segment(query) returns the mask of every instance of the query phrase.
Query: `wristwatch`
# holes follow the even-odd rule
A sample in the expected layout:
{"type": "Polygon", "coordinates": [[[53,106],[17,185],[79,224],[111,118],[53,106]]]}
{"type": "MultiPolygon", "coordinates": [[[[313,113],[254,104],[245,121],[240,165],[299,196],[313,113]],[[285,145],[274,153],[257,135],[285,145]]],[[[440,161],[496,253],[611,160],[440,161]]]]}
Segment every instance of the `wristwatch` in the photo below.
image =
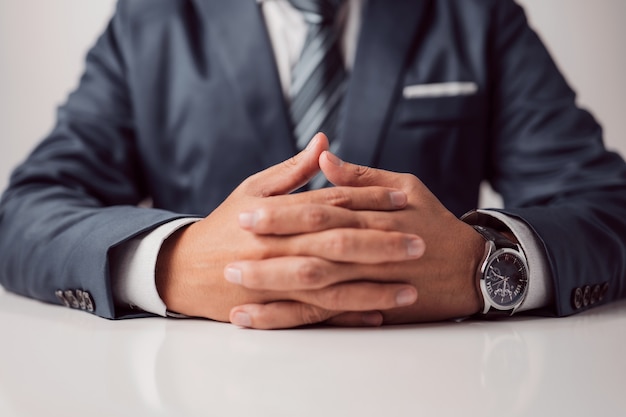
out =
{"type": "Polygon", "coordinates": [[[528,289],[528,268],[526,259],[522,247],[494,229],[480,226],[473,226],[486,240],[484,259],[479,268],[477,275],[478,284],[483,300],[482,314],[488,316],[510,316],[516,311],[525,299],[528,289]]]}

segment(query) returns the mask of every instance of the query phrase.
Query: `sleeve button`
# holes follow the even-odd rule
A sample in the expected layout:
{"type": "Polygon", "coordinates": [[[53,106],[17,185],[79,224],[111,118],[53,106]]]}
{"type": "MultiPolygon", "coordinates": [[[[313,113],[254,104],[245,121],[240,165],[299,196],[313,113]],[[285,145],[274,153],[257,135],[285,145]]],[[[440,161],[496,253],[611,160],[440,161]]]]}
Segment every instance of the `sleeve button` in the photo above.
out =
{"type": "Polygon", "coordinates": [[[70,303],[65,296],[63,291],[62,290],[58,290],[54,292],[57,298],[64,306],[69,307],[71,306],[70,303]]]}
{"type": "Polygon", "coordinates": [[[85,306],[86,311],[90,312],[94,312],[95,310],[95,305],[91,296],[89,292],[87,291],[83,291],[85,306]]]}
{"type": "Polygon", "coordinates": [[[586,308],[590,303],[591,297],[591,287],[588,285],[584,287],[583,300],[583,304],[586,308]]]}
{"type": "Polygon", "coordinates": [[[602,301],[605,297],[608,291],[609,287],[608,281],[607,283],[606,281],[602,286],[600,293],[600,301],[602,301]]]}
{"type": "Polygon", "coordinates": [[[578,287],[573,290],[572,295],[572,304],[575,309],[578,310],[582,308],[583,302],[583,293],[582,288],[578,287]]]}
{"type": "Polygon", "coordinates": [[[600,296],[601,290],[600,285],[596,285],[598,284],[594,285],[591,294],[591,303],[592,305],[598,303],[596,302],[600,301],[600,296]]]}
{"type": "Polygon", "coordinates": [[[79,303],[79,307],[81,310],[85,310],[86,309],[85,294],[82,290],[76,290],[76,296],[79,303]]]}
{"type": "Polygon", "coordinates": [[[71,307],[77,310],[80,306],[79,302],[74,293],[72,290],[66,290],[64,293],[65,297],[68,301],[71,307]]]}

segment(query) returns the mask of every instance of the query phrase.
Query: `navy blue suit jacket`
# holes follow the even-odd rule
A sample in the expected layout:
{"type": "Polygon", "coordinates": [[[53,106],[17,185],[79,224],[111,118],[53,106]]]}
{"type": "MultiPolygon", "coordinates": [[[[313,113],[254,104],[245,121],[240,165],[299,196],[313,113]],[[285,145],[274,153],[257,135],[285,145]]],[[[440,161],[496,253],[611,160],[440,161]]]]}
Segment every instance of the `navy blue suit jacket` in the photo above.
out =
{"type": "MultiPolygon", "coordinates": [[[[110,318],[130,315],[113,303],[107,258],[112,248],[140,233],[183,215],[207,215],[247,176],[294,155],[294,142],[269,39],[259,8],[255,0],[121,0],[110,24],[89,54],[81,83],[59,112],[55,129],[14,173],[0,207],[0,283],[11,291],[50,302],[59,302],[54,295],[57,289],[83,289],[93,294],[96,314],[110,318]],[[150,196],[155,208],[138,208],[136,204],[150,196]]],[[[589,113],[575,106],[575,97],[515,2],[506,0],[369,0],[365,8],[356,56],[345,102],[338,155],[348,161],[417,175],[457,216],[476,207],[480,182],[487,179],[503,197],[507,213],[528,223],[544,244],[554,282],[556,300],[548,314],[567,315],[577,311],[571,301],[576,289],[604,289],[603,302],[626,296],[626,166],[621,158],[603,148],[601,129],[589,113]],[[405,86],[446,82],[476,83],[476,94],[406,99],[402,93],[405,86]]]]}

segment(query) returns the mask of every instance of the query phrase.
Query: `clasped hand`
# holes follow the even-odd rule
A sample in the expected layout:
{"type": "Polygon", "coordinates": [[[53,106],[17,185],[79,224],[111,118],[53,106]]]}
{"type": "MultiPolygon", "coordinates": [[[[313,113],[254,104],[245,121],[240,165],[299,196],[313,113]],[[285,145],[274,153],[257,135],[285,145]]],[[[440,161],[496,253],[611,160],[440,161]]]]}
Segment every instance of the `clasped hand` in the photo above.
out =
{"type": "Polygon", "coordinates": [[[411,175],[394,173],[345,163],[329,152],[327,138],[318,133],[305,150],[291,159],[248,178],[215,210],[204,219],[181,230],[168,239],[162,247],[157,264],[157,288],[168,309],[192,316],[204,317],[254,328],[285,328],[323,322],[338,325],[364,326],[438,320],[469,315],[479,311],[479,297],[475,283],[476,267],[483,253],[484,241],[472,228],[459,220],[442,205],[418,179],[411,175]],[[289,194],[308,182],[321,170],[336,187],[293,194],[289,194]]]}

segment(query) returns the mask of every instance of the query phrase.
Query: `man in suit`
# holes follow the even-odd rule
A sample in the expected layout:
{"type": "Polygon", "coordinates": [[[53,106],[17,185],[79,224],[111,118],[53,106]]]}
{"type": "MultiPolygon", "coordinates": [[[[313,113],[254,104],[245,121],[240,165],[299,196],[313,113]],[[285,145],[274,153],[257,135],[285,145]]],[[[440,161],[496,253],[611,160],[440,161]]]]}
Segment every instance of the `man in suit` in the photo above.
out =
{"type": "Polygon", "coordinates": [[[515,3],[501,0],[354,0],[322,2],[321,10],[307,10],[306,1],[239,1],[120,1],[112,22],[87,57],[87,67],[79,86],[59,112],[56,128],[14,173],[0,209],[0,282],[11,291],[116,319],[149,314],[199,316],[257,328],[280,328],[322,322],[344,325],[374,325],[447,319],[475,315],[510,315],[524,310],[561,317],[626,296],[626,166],[623,160],[603,147],[601,129],[590,115],[575,106],[575,97],[515,3]],[[311,45],[324,46],[328,85],[324,106],[300,105],[300,111],[314,110],[301,129],[294,84],[301,76],[298,67],[311,45]],[[506,210],[474,210],[481,181],[488,180],[503,197],[506,210]],[[314,38],[331,27],[335,34],[314,38]],[[303,150],[310,135],[323,129],[303,150]],[[322,12],[332,7],[332,20],[322,12]],[[327,180],[336,187],[320,188],[327,180]],[[139,204],[149,197],[153,205],[139,204]]]}

